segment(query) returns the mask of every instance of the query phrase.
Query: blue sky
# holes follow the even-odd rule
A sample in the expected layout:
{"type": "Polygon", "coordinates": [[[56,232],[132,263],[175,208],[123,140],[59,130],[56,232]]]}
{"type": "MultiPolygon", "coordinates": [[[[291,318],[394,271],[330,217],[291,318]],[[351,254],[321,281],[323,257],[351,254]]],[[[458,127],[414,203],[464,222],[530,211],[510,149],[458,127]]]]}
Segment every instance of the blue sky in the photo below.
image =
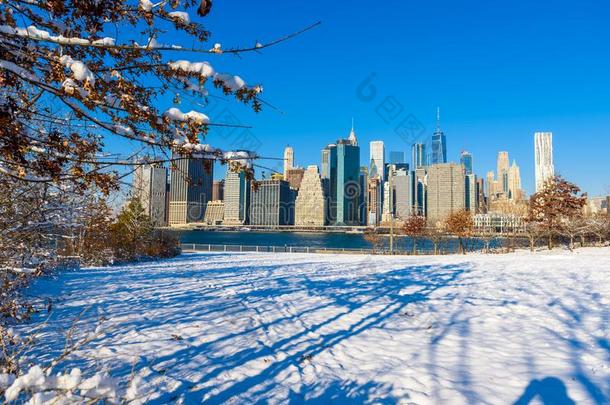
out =
{"type": "MultiPolygon", "coordinates": [[[[473,152],[475,173],[482,175],[495,168],[497,152],[505,149],[520,166],[524,187],[531,193],[534,182],[533,157],[533,133],[540,130],[554,132],[555,162],[557,171],[593,195],[610,193],[608,157],[610,149],[610,24],[610,3],[601,0],[475,1],[437,0],[415,1],[267,1],[217,0],[209,17],[204,21],[214,34],[213,41],[228,46],[272,39],[320,20],[322,25],[299,37],[257,54],[244,55],[240,58],[224,55],[206,57],[217,69],[239,74],[250,83],[261,82],[264,86],[263,98],[281,111],[266,108],[257,115],[243,106],[221,101],[208,113],[214,121],[223,121],[216,115],[227,109],[242,122],[250,125],[261,155],[280,157],[287,142],[294,147],[296,163],[300,165],[319,164],[320,150],[324,145],[348,134],[353,116],[361,148],[362,164],[369,160],[369,140],[385,140],[386,151],[403,150],[409,155],[410,145],[394,132],[399,120],[411,114],[424,126],[426,139],[434,131],[436,107],[441,107],[442,125],[447,137],[449,159],[457,161],[462,148],[473,152]],[[403,107],[396,120],[379,115],[378,106],[389,96],[403,107]],[[358,96],[359,85],[373,74],[376,94],[371,102],[358,96]]],[[[212,129],[207,142],[227,147],[236,142],[233,136],[212,129]]],[[[262,165],[276,167],[277,161],[262,161],[262,165]]],[[[219,169],[215,177],[222,177],[225,169],[219,169]]],[[[199,55],[179,55],[198,60],[199,55]]]]}

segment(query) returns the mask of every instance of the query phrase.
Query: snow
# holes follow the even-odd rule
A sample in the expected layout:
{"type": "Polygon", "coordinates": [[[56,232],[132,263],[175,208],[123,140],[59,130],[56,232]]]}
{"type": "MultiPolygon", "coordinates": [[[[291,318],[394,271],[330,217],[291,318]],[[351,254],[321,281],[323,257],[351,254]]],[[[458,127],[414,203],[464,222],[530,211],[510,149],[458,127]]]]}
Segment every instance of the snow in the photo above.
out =
{"type": "Polygon", "coordinates": [[[183,71],[188,73],[197,74],[204,78],[210,77],[214,75],[214,70],[211,65],[207,62],[198,62],[194,63],[186,60],[180,60],[178,61],[168,63],[169,67],[173,70],[179,71],[183,71]]]}
{"type": "Polygon", "coordinates": [[[8,70],[21,77],[27,80],[34,82],[39,83],[38,78],[34,74],[27,70],[17,65],[12,62],[0,59],[0,68],[8,70]]]}
{"type": "Polygon", "coordinates": [[[42,40],[67,45],[81,45],[86,46],[92,43],[87,39],[76,37],[53,36],[47,31],[39,29],[32,25],[28,26],[27,28],[19,27],[14,28],[8,25],[0,25],[0,33],[22,37],[37,40],[42,40]]]}
{"type": "Polygon", "coordinates": [[[62,89],[68,94],[72,95],[76,93],[77,92],[79,92],[81,97],[85,98],[89,96],[89,91],[86,89],[82,87],[72,79],[70,78],[66,78],[62,83],[62,89]]]}
{"type": "MultiPolygon", "coordinates": [[[[85,403],[88,398],[90,403],[106,401],[110,403],[119,403],[119,389],[117,380],[111,377],[106,373],[99,372],[87,379],[83,380],[80,368],[75,368],[68,374],[62,374],[52,375],[49,369],[46,373],[40,366],[35,365],[24,374],[16,379],[12,376],[7,376],[13,378],[7,380],[5,385],[1,385],[4,376],[0,375],[0,388],[7,387],[3,398],[8,402],[17,401],[23,392],[31,393],[30,404],[48,404],[63,403],[69,404],[85,403]],[[95,398],[97,401],[90,401],[95,398]]],[[[124,398],[138,404],[141,397],[138,384],[142,383],[140,376],[135,376],[125,394],[124,398]]]]}
{"type": "MultiPolygon", "coordinates": [[[[90,268],[58,273],[58,277],[38,279],[27,292],[42,301],[53,298],[53,312],[36,315],[32,324],[19,326],[23,331],[38,328],[37,347],[26,356],[36,364],[46,364],[63,350],[64,332],[80,314],[80,331],[95,330],[101,317],[105,334],[77,351],[67,367],[81,369],[84,377],[101,368],[114,377],[122,377],[126,396],[140,396],[155,403],[306,403],[415,403],[420,404],[527,403],[538,395],[536,403],[562,403],[601,404],[610,402],[610,248],[593,248],[567,252],[429,257],[387,257],[383,256],[270,253],[212,253],[186,254],[171,260],[105,268],[90,268]],[[132,368],[139,370],[136,388],[130,387],[128,381],[132,368]]],[[[112,382],[97,376],[98,390],[111,390],[112,382]]],[[[36,372],[28,378],[28,384],[38,381],[36,372]]]]}
{"type": "Polygon", "coordinates": [[[60,63],[70,69],[73,73],[75,79],[81,82],[89,82],[93,85],[95,82],[95,76],[82,61],[72,59],[69,55],[65,55],[60,58],[60,63]]]}
{"type": "Polygon", "coordinates": [[[216,74],[215,79],[220,80],[227,87],[232,91],[236,91],[246,86],[245,81],[240,77],[235,75],[225,74],[216,74]]]}
{"type": "Polygon", "coordinates": [[[110,37],[104,37],[104,38],[96,40],[95,39],[92,43],[93,45],[110,46],[114,46],[115,44],[115,39],[110,37]]]}
{"type": "Polygon", "coordinates": [[[170,19],[180,22],[184,24],[189,24],[190,22],[190,17],[188,13],[186,12],[179,11],[175,11],[173,12],[169,12],[168,15],[170,19]]]}
{"type": "Polygon", "coordinates": [[[177,108],[173,107],[166,111],[163,115],[167,118],[172,121],[187,122],[193,122],[200,125],[209,123],[209,119],[207,115],[196,111],[189,111],[188,113],[184,113],[177,108]]]}
{"type": "Polygon", "coordinates": [[[120,135],[131,137],[135,135],[134,129],[130,127],[125,125],[115,124],[113,127],[114,132],[115,132],[120,135]]]}
{"type": "Polygon", "coordinates": [[[153,3],[149,0],[139,0],[139,7],[143,10],[147,12],[149,12],[151,11],[153,7],[153,3]]]}
{"type": "Polygon", "coordinates": [[[241,167],[252,168],[252,160],[257,158],[259,156],[255,153],[250,151],[228,151],[223,154],[223,159],[231,162],[238,163],[241,167]]]}

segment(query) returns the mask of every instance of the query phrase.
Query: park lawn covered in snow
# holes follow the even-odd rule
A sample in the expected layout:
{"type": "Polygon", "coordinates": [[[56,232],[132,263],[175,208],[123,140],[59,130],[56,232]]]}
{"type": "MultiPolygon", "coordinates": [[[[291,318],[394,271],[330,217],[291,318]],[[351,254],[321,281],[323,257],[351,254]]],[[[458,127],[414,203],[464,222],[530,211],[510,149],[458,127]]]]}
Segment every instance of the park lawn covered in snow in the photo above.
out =
{"type": "Polygon", "coordinates": [[[432,257],[387,257],[383,256],[231,253],[187,254],[171,260],[117,267],[84,269],[60,273],[56,278],[39,279],[28,292],[41,299],[52,298],[54,308],[20,329],[40,328],[37,347],[29,355],[32,361],[44,364],[60,354],[64,345],[64,334],[77,317],[80,331],[94,331],[101,319],[104,335],[77,351],[65,365],[82,368],[84,374],[101,368],[126,381],[134,368],[143,379],[139,388],[149,402],[220,403],[290,402],[383,403],[523,403],[549,401],[600,404],[610,402],[610,248],[566,252],[432,257]]]}

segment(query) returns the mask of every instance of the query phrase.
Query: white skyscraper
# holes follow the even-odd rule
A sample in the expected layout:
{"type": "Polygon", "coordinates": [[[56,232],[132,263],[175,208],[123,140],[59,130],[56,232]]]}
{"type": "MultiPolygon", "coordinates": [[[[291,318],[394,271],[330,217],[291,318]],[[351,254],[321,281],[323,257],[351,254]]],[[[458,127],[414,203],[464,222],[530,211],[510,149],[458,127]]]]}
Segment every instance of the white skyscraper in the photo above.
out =
{"type": "Polygon", "coordinates": [[[385,155],[385,149],[383,141],[370,141],[370,171],[369,176],[371,177],[378,176],[382,182],[384,181],[385,155]]]}
{"type": "Polygon", "coordinates": [[[292,147],[288,146],[287,145],[284,151],[284,172],[283,172],[285,179],[287,174],[288,170],[294,167],[294,151],[292,147]]]}
{"type": "Polygon", "coordinates": [[[552,138],[552,132],[537,132],[535,135],[535,170],[536,192],[540,191],[544,186],[545,182],[550,178],[554,176],[553,153],[552,138]]]}

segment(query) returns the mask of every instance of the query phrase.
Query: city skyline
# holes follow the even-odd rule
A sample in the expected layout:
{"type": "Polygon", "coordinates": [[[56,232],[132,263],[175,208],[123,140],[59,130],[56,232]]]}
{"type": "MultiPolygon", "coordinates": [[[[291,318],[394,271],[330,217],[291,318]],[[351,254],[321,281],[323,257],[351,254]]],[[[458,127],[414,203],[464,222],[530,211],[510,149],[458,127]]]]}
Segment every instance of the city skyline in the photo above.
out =
{"type": "MultiPolygon", "coordinates": [[[[265,32],[260,27],[262,22],[241,18],[239,26],[215,31],[224,44],[239,44],[263,37],[277,37],[318,20],[323,21],[320,27],[276,48],[239,59],[222,60],[221,67],[227,71],[242,72],[245,80],[264,84],[264,98],[280,111],[264,107],[262,113],[254,114],[237,105],[229,109],[241,124],[252,126],[251,132],[260,155],[281,158],[281,147],[288,141],[297,151],[300,166],[317,162],[320,147],[343,134],[354,116],[364,155],[370,141],[383,139],[387,150],[405,151],[409,157],[411,140],[407,143],[395,131],[396,123],[412,114],[424,126],[426,138],[434,132],[436,107],[441,106],[443,130],[448,137],[447,152],[449,160],[457,161],[461,150],[466,149],[473,154],[479,176],[494,166],[497,151],[506,150],[520,163],[524,188],[530,195],[534,190],[534,160],[531,154],[531,134],[538,131],[553,131],[555,139],[556,170],[594,196],[607,194],[610,180],[600,174],[605,172],[604,153],[610,146],[610,100],[606,96],[610,90],[606,74],[610,66],[610,57],[600,52],[610,31],[603,18],[610,5],[541,1],[535,4],[520,2],[500,13],[490,4],[462,4],[437,0],[415,4],[393,2],[394,12],[388,15],[387,8],[376,4],[311,1],[294,9],[287,4],[264,2],[256,5],[238,0],[229,4],[218,4],[210,18],[210,27],[226,25],[234,5],[245,16],[262,14],[265,32]],[[380,105],[388,97],[394,97],[403,110],[395,122],[380,114],[380,105]],[[361,60],[364,48],[382,56],[361,60]],[[364,85],[369,77],[376,91],[374,98],[364,85]],[[362,33],[361,25],[367,25],[367,36],[362,33]],[[516,30],[515,21],[522,21],[516,30]]],[[[205,142],[228,148],[235,144],[236,135],[229,136],[226,129],[212,128],[205,142]]],[[[216,103],[209,108],[211,119],[224,122],[225,103],[216,103]]],[[[274,162],[266,161],[260,165],[274,168],[274,162]]]]}
{"type": "MultiPolygon", "coordinates": [[[[227,19],[236,4],[244,16],[262,12],[266,37],[274,38],[321,19],[320,27],[272,49],[238,59],[208,59],[226,71],[240,72],[246,81],[264,84],[264,99],[273,105],[256,114],[241,106],[229,106],[223,101],[211,98],[203,110],[215,122],[235,122],[250,127],[246,131],[212,126],[204,142],[227,149],[254,149],[262,156],[282,158],[280,146],[289,142],[297,150],[300,165],[317,162],[321,146],[344,133],[350,119],[354,116],[363,146],[374,140],[383,139],[387,150],[405,152],[408,157],[413,139],[406,140],[396,130],[397,124],[411,116],[420,124],[426,139],[434,132],[436,106],[441,107],[449,161],[457,161],[461,149],[473,153],[479,175],[495,166],[495,152],[506,149],[520,163],[524,189],[531,195],[535,190],[534,159],[531,153],[531,133],[552,130],[555,138],[555,170],[593,196],[610,193],[610,179],[602,175],[606,172],[604,151],[610,148],[610,100],[606,96],[610,90],[606,75],[610,65],[610,57],[600,52],[610,31],[602,17],[610,5],[583,6],[545,0],[514,5],[500,15],[488,4],[458,5],[452,2],[436,0],[414,4],[395,3],[396,12],[389,16],[381,5],[369,4],[364,7],[349,7],[343,2],[328,4],[313,0],[295,10],[284,4],[266,3],[254,4],[237,0],[229,4],[218,4],[209,19],[210,27],[232,26],[230,30],[220,28],[214,33],[226,44],[240,44],[261,36],[260,22],[242,18],[238,27],[227,19]],[[362,63],[361,49],[373,49],[384,58],[371,58],[362,63]],[[365,23],[373,35],[363,35],[354,22],[365,23]],[[514,21],[522,21],[520,30],[513,29],[514,21]],[[478,47],[487,51],[483,54],[472,52],[478,47]],[[468,24],[454,19],[461,14],[468,24]],[[322,67],[325,73],[312,75],[322,67]],[[428,30],[432,23],[440,29],[428,30]]],[[[111,151],[124,152],[125,143],[107,142],[111,151]]],[[[274,161],[261,161],[259,165],[279,171],[274,161]]],[[[215,180],[221,179],[224,170],[217,165],[215,180]]]]}
{"type": "MultiPolygon", "coordinates": [[[[552,133],[556,139],[555,132],[547,129],[541,130],[537,129],[528,134],[528,139],[523,139],[522,143],[529,144],[530,148],[524,150],[522,145],[511,150],[500,145],[497,150],[481,151],[477,155],[470,150],[466,151],[476,163],[473,163],[473,173],[480,177],[484,177],[489,170],[495,169],[497,164],[496,156],[499,151],[508,151],[513,159],[518,161],[522,179],[522,188],[528,196],[536,193],[535,150],[532,146],[532,137],[537,133],[552,133]]],[[[371,155],[371,146],[375,144],[382,145],[384,152],[384,163],[391,161],[390,153],[399,153],[405,157],[405,161],[411,165],[413,157],[413,144],[406,146],[402,149],[388,145],[396,145],[396,139],[388,141],[381,137],[377,137],[358,131],[361,138],[371,140],[362,142],[365,146],[361,150],[363,164],[371,155]]],[[[607,186],[602,181],[597,188],[599,192],[591,192],[581,185],[586,183],[578,183],[573,172],[557,169],[557,167],[565,167],[567,162],[559,161],[555,157],[554,162],[554,172],[575,182],[592,195],[604,195],[610,193],[610,178],[607,186]]],[[[435,130],[418,138],[416,144],[423,144],[425,148],[424,157],[428,165],[432,164],[433,156],[432,144],[434,135],[437,131],[438,126],[435,130]]],[[[283,173],[284,165],[281,161],[278,165],[268,164],[263,168],[256,171],[257,178],[270,178],[272,172],[283,173]]],[[[444,146],[448,151],[457,149],[452,143],[463,143],[452,134],[448,134],[441,128],[444,146]]],[[[446,152],[446,163],[461,163],[462,153],[466,150],[462,149],[454,153],[446,152]]],[[[308,166],[314,164],[318,165],[321,173],[323,170],[320,158],[320,148],[315,159],[303,158],[303,165],[308,166]]],[[[557,139],[553,144],[553,155],[557,156],[557,150],[564,151],[561,146],[557,147],[557,139]]],[[[222,180],[222,171],[216,170],[216,180],[222,180]]],[[[281,149],[277,154],[284,156],[286,149],[281,149]]],[[[513,143],[509,137],[504,144],[513,143]]],[[[289,148],[292,152],[294,149],[291,145],[289,148]]],[[[359,128],[357,120],[355,128],[359,128]]],[[[303,156],[305,151],[299,151],[303,156]]],[[[569,162],[574,162],[572,156],[569,162]]],[[[327,142],[334,138],[328,138],[327,142]]]]}

